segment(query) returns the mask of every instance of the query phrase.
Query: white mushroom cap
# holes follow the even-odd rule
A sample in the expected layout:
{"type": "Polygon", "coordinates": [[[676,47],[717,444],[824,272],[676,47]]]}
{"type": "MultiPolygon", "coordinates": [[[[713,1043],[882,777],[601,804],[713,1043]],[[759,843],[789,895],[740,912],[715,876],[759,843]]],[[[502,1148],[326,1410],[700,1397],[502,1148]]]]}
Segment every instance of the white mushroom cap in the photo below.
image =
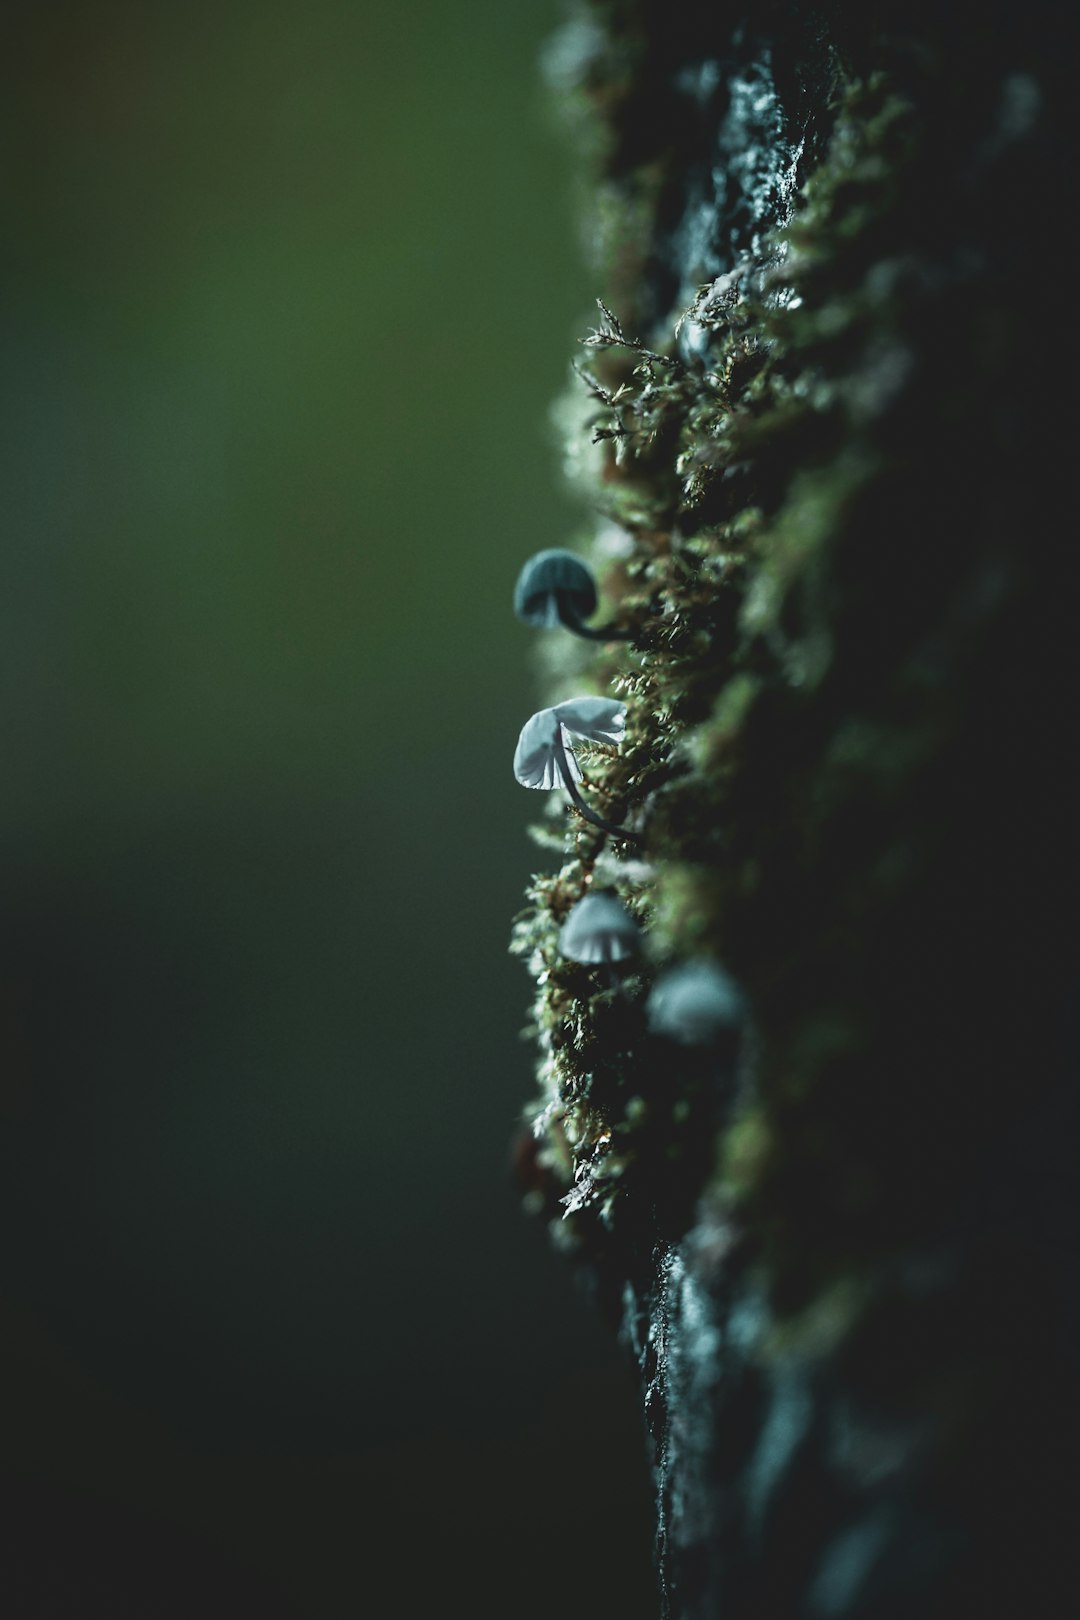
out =
{"type": "Polygon", "coordinates": [[[626,705],[617,700],[591,696],[587,696],[565,701],[555,706],[554,712],[567,730],[593,741],[602,741],[619,744],[625,734],[626,705]]]}
{"type": "Polygon", "coordinates": [[[556,744],[561,728],[563,748],[568,769],[575,783],[583,778],[570,742],[570,732],[595,741],[620,742],[625,728],[625,705],[614,700],[584,696],[535,713],[521,730],[514,757],[514,774],[520,785],[540,789],[552,789],[565,785],[556,758],[556,744]]]}
{"type": "Polygon", "coordinates": [[[686,1045],[709,1045],[724,1033],[739,1027],[745,1015],[745,1003],[742,993],[730,976],[712,962],[701,958],[676,967],[659,979],[651,991],[647,1005],[649,1026],[653,1031],[686,1045]]]}
{"type": "Polygon", "coordinates": [[[585,896],[571,910],[559,934],[558,947],[563,955],[582,963],[593,964],[622,960],[638,952],[642,930],[614,894],[596,893],[585,896]]]}
{"type": "MultiPolygon", "coordinates": [[[[514,774],[520,785],[540,789],[551,789],[563,786],[564,781],[556,759],[556,744],[561,724],[554,709],[549,708],[534,714],[521,730],[514,757],[514,774]]],[[[574,780],[580,781],[582,774],[570,745],[568,732],[562,727],[562,742],[567,765],[574,780]]]]}

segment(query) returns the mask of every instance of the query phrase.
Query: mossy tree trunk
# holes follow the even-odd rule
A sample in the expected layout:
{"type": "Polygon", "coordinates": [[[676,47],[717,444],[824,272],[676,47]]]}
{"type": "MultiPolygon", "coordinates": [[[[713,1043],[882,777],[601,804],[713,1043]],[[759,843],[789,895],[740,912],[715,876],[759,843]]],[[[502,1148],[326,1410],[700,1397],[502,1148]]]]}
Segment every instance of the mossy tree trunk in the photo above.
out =
{"type": "Polygon", "coordinates": [[[610,607],[634,640],[565,657],[550,702],[587,683],[628,703],[626,743],[586,762],[591,803],[641,838],[640,849],[582,823],[536,829],[563,865],[533,882],[514,940],[536,976],[540,1093],[530,1113],[529,1197],[593,1287],[639,1366],[655,1468],[661,1615],[678,1619],[1060,1613],[1072,1566],[1068,1482],[1077,1470],[1075,1088],[1067,1058],[1074,982],[1070,536],[1063,246],[1070,190],[1065,9],[1041,3],[971,23],[943,7],[765,4],[742,7],[611,0],[578,17],[552,56],[598,152],[593,206],[603,234],[603,311],[586,349],[572,446],[599,521],[590,553],[610,607]],[[740,984],[751,1012],[737,1050],[676,1045],[649,1027],[649,983],[673,964],[705,956],[740,984]],[[612,887],[647,929],[646,958],[618,989],[557,951],[557,927],[588,888],[612,887]]]}

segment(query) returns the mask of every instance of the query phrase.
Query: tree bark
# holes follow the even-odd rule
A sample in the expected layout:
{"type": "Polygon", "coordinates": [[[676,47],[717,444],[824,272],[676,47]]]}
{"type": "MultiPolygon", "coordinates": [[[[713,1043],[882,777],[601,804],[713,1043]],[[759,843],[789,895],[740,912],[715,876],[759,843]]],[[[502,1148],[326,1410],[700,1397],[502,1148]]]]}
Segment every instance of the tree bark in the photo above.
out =
{"type": "Polygon", "coordinates": [[[954,9],[928,5],[715,6],[628,0],[594,7],[552,51],[562,92],[601,150],[592,181],[604,306],[587,347],[568,432],[599,522],[590,555],[633,644],[583,652],[582,675],[628,702],[626,746],[588,768],[591,804],[641,833],[642,860],[618,859],[602,833],[572,827],[559,873],[535,881],[514,942],[535,976],[540,1091],[529,1112],[528,1190],[638,1364],[656,1485],[659,1610],[665,1620],[1051,1614],[1076,1593],[1068,1484],[1078,1468],[1074,1020],[1070,477],[1060,409],[1071,379],[1063,249],[1071,177],[1064,8],[1041,3],[964,26],[954,9]],[[650,986],[672,965],[702,956],[734,975],[751,1011],[737,1044],[681,1047],[649,1027],[650,986]],[[590,885],[613,887],[648,928],[647,954],[617,994],[556,951],[557,926],[590,885]]]}

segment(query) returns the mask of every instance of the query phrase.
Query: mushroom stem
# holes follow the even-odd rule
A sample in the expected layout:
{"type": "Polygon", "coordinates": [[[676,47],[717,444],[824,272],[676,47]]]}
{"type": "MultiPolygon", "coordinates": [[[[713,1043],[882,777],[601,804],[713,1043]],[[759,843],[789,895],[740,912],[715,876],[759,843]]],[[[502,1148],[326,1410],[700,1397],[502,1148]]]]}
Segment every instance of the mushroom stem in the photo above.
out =
{"type": "Polygon", "coordinates": [[[614,962],[610,959],[605,962],[607,980],[609,987],[617,993],[627,1004],[632,1005],[632,999],[614,962]]]}
{"type": "Polygon", "coordinates": [[[634,634],[631,630],[610,625],[595,628],[588,625],[575,611],[571,594],[564,591],[556,591],[555,596],[558,615],[563,625],[583,637],[600,641],[632,640],[634,634]]]}
{"type": "Polygon", "coordinates": [[[576,785],[567,759],[562,737],[562,728],[559,724],[556,729],[554,749],[556,763],[565,787],[579,811],[590,823],[614,835],[634,843],[640,843],[640,839],[634,834],[602,818],[584,802],[576,785]]]}

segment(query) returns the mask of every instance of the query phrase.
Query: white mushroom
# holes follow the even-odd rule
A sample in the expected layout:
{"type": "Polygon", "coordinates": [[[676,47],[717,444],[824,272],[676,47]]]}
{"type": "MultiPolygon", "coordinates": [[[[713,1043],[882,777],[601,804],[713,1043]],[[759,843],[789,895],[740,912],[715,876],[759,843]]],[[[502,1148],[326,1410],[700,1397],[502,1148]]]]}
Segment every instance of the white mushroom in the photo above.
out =
{"type": "Polygon", "coordinates": [[[596,891],[576,902],[559,932],[558,947],[562,955],[586,964],[611,964],[636,954],[640,948],[641,934],[640,927],[619,899],[612,893],[596,891]]]}
{"type": "Polygon", "coordinates": [[[652,1031],[685,1045],[711,1045],[727,1033],[738,1029],[745,1017],[745,1003],[742,993],[731,977],[711,961],[699,959],[678,966],[659,978],[650,994],[647,1005],[648,1025],[652,1031]]]}
{"type": "Polygon", "coordinates": [[[625,839],[635,839],[634,835],[600,817],[584,803],[576,785],[583,777],[571,744],[571,734],[590,740],[618,744],[624,735],[626,706],[616,700],[585,696],[564,702],[534,714],[522,729],[514,756],[514,775],[522,786],[539,789],[566,788],[580,812],[592,823],[625,839]]]}

